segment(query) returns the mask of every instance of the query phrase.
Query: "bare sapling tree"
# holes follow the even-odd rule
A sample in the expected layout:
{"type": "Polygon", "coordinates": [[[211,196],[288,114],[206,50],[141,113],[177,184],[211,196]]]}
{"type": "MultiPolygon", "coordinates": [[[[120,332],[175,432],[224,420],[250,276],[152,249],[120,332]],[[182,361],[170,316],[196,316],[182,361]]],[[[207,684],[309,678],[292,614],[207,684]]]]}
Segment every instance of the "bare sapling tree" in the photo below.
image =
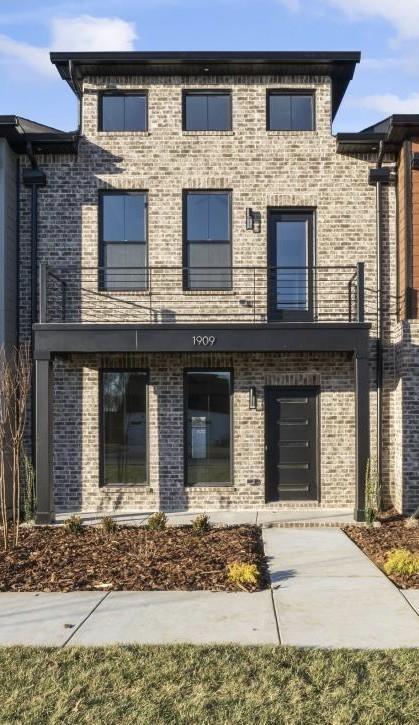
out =
{"type": "Polygon", "coordinates": [[[8,367],[10,379],[10,406],[9,419],[12,475],[12,506],[13,528],[13,544],[17,547],[19,536],[21,497],[21,487],[20,464],[23,438],[25,430],[28,400],[31,386],[31,367],[30,346],[25,343],[14,349],[10,357],[8,367]]]}
{"type": "Polygon", "coordinates": [[[10,497],[13,528],[12,542],[14,547],[18,545],[19,535],[21,494],[20,477],[20,462],[23,438],[25,430],[27,407],[31,384],[31,369],[30,346],[25,343],[13,349],[10,354],[6,353],[4,346],[0,346],[0,497],[1,519],[4,549],[8,548],[9,536],[9,503],[10,497]],[[9,470],[11,482],[11,497],[8,488],[8,474],[9,470]]]}
{"type": "Polygon", "coordinates": [[[6,468],[7,464],[8,434],[8,428],[10,404],[10,392],[9,383],[10,377],[8,373],[8,362],[3,344],[0,348],[0,512],[4,550],[8,547],[9,522],[8,517],[8,490],[6,468]]]}

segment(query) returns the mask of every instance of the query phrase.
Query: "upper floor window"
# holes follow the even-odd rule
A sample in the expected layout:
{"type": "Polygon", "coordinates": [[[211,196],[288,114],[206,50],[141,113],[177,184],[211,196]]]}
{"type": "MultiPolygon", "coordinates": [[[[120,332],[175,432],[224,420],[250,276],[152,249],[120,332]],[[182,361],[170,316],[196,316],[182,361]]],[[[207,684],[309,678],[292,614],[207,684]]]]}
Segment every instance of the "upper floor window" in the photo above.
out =
{"type": "Polygon", "coordinates": [[[191,191],[185,193],[185,242],[186,286],[191,289],[225,289],[231,287],[231,230],[230,193],[226,191],[191,191]]]}
{"type": "Polygon", "coordinates": [[[147,196],[145,192],[103,192],[100,198],[100,255],[102,272],[100,285],[106,289],[122,290],[135,289],[143,289],[147,287],[147,244],[146,240],[147,230],[146,218],[147,196]]]}
{"type": "Polygon", "coordinates": [[[267,106],[267,130],[273,130],[286,131],[290,130],[295,131],[307,131],[314,130],[314,97],[313,93],[282,91],[268,91],[267,106]]]}
{"type": "Polygon", "coordinates": [[[184,106],[183,110],[184,120],[183,126],[185,131],[226,131],[231,130],[231,96],[230,92],[224,91],[213,91],[209,92],[193,91],[184,93],[184,106]]]}
{"type": "Polygon", "coordinates": [[[121,93],[109,94],[107,93],[100,96],[100,107],[99,130],[106,131],[147,131],[147,97],[145,93],[121,93]]]}

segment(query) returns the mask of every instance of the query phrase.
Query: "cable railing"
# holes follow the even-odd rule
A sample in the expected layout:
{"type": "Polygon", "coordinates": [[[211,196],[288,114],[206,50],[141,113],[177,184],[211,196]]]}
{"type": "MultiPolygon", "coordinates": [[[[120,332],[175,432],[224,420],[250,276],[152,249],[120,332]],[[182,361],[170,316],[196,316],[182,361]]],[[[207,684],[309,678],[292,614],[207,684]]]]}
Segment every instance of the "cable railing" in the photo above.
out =
{"type": "Polygon", "coordinates": [[[44,323],[144,323],[154,324],[207,323],[326,322],[364,322],[365,316],[364,265],[293,267],[250,267],[244,266],[222,267],[181,267],[171,266],[117,267],[51,266],[42,262],[39,273],[39,322],[44,323]]]}

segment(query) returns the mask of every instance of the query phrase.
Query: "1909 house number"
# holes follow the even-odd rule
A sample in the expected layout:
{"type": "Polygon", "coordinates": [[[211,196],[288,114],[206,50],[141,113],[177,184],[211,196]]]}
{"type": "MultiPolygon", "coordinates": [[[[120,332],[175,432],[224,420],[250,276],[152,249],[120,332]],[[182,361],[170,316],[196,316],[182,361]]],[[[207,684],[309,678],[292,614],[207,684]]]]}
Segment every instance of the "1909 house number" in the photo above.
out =
{"type": "Polygon", "coordinates": [[[197,336],[193,336],[192,341],[193,339],[193,345],[196,346],[203,346],[207,347],[208,346],[213,347],[216,342],[216,337],[211,335],[212,336],[202,335],[204,336],[199,335],[197,336]]]}

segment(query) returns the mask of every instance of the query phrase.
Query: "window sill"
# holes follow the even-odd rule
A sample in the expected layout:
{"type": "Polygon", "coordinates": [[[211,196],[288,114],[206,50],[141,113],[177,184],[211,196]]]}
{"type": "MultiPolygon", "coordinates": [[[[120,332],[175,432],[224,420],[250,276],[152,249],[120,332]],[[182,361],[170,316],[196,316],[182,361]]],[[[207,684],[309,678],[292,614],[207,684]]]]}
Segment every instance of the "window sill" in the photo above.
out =
{"type": "Polygon", "coordinates": [[[151,136],[150,131],[146,130],[147,131],[97,131],[97,135],[101,137],[108,137],[106,136],[115,137],[119,137],[119,136],[124,138],[128,137],[151,136]]]}
{"type": "Polygon", "coordinates": [[[148,483],[136,483],[134,484],[107,484],[99,485],[99,490],[104,491],[130,491],[134,489],[140,489],[148,492],[152,494],[153,490],[148,483]]]}
{"type": "Polygon", "coordinates": [[[318,131],[314,130],[310,131],[304,130],[306,131],[288,130],[273,130],[267,129],[266,132],[268,136],[275,136],[296,137],[311,138],[319,135],[318,131]]]}
{"type": "Polygon", "coordinates": [[[236,490],[233,483],[204,483],[200,484],[199,482],[195,484],[185,484],[184,489],[191,490],[198,489],[201,491],[218,491],[221,489],[226,489],[230,491],[236,490]]]}
{"type": "Polygon", "coordinates": [[[189,130],[183,130],[181,135],[188,136],[234,136],[235,132],[231,130],[220,131],[214,130],[195,130],[197,131],[192,130],[188,131],[189,130]]]}

